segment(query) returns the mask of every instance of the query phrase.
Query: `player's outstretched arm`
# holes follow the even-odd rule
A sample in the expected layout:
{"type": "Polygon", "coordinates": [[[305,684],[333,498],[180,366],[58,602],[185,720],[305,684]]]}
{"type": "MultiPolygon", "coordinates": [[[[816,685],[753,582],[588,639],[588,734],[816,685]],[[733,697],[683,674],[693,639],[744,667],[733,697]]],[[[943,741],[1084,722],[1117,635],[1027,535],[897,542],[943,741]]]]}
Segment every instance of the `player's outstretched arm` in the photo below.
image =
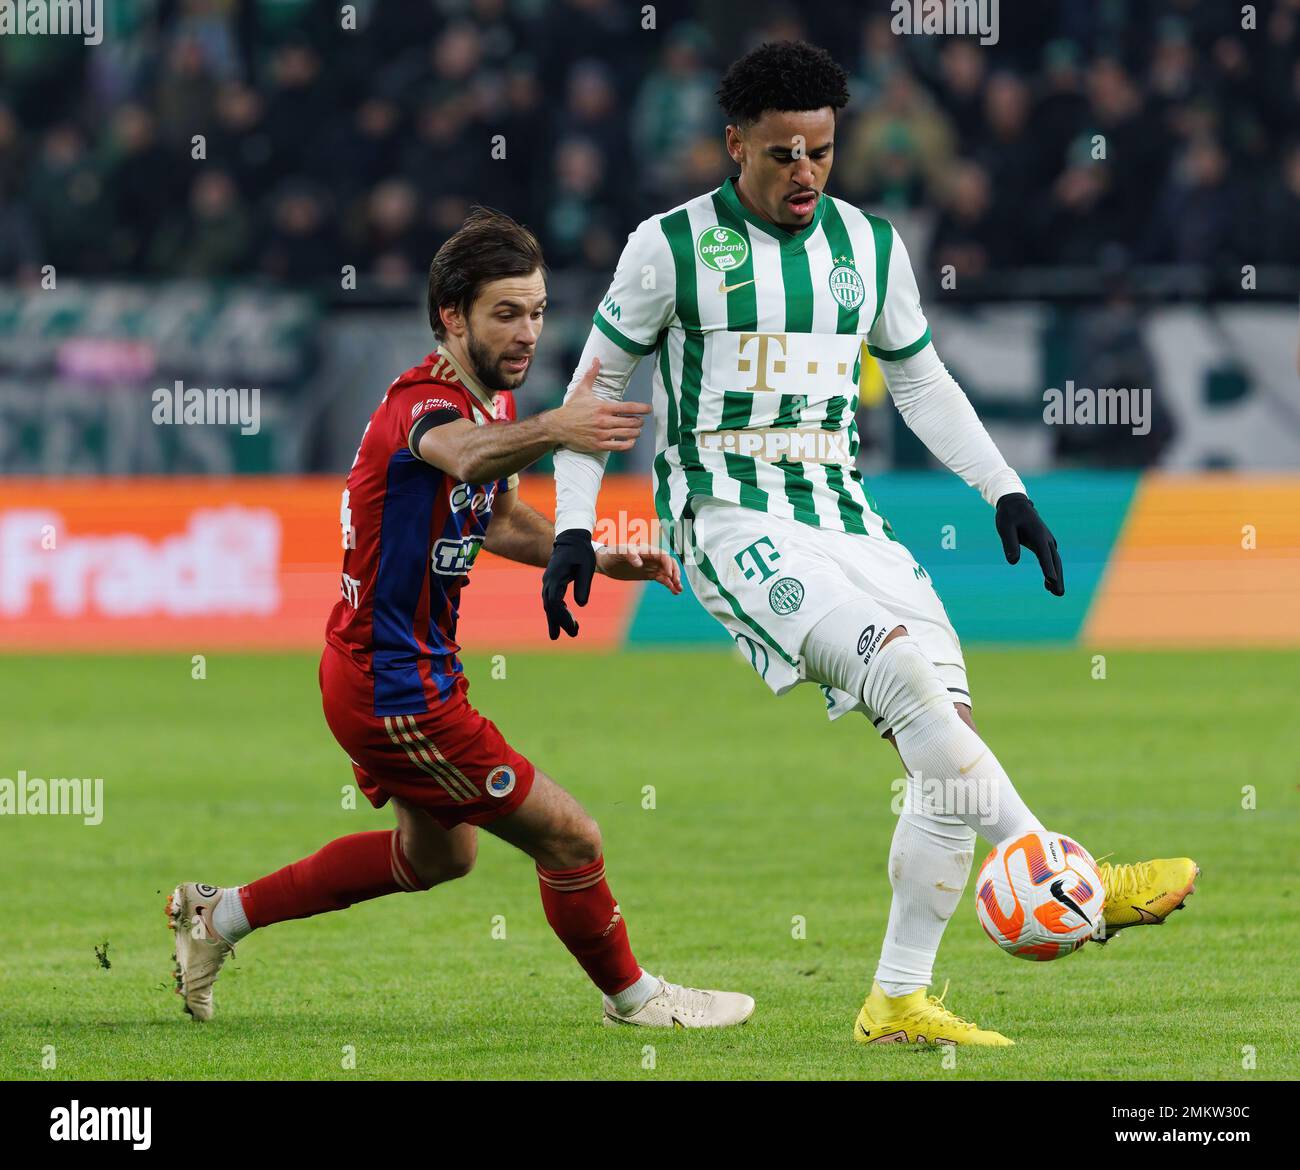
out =
{"type": "Polygon", "coordinates": [[[592,390],[600,367],[595,361],[562,406],[521,421],[481,426],[462,418],[430,429],[419,439],[418,452],[422,459],[464,483],[488,483],[523,470],[547,452],[561,445],[588,451],[605,452],[631,449],[651,408],[648,404],[612,402],[597,397],[592,390]]]}
{"type": "Polygon", "coordinates": [[[937,354],[921,307],[918,288],[904,243],[891,226],[886,293],[879,315],[868,334],[869,350],[878,360],[885,383],[906,425],[923,441],[934,456],[996,507],[996,526],[1009,564],[1018,563],[1022,544],[1036,553],[1047,590],[1060,597],[1064,592],[1062,564],[1055,540],[1029,500],[1018,474],[1010,467],[980,421],[969,400],[937,354]]]}
{"type": "MultiPolygon", "coordinates": [[[[489,552],[522,563],[542,568],[549,562],[555,534],[553,524],[518,496],[516,489],[497,495],[492,518],[483,545],[489,552]]],[[[665,550],[646,545],[634,545],[612,548],[589,542],[594,554],[596,572],[616,580],[658,582],[676,595],[682,591],[679,566],[675,559],[665,550]]]]}
{"type": "MultiPolygon", "coordinates": [[[[561,448],[555,454],[557,534],[543,581],[543,604],[552,641],[558,638],[561,630],[575,637],[579,626],[566,605],[566,593],[572,584],[574,601],[581,607],[587,604],[592,579],[599,566],[590,540],[595,524],[597,499],[605,468],[607,452],[590,452],[561,448]]],[[[600,367],[593,388],[596,395],[620,403],[640,358],[613,342],[598,328],[592,328],[579,367],[593,361],[600,367]]],[[[580,382],[569,393],[578,391],[580,382]]]]}
{"type": "Polygon", "coordinates": [[[1036,555],[1042,570],[1046,589],[1058,597],[1064,594],[1063,571],[1056,541],[1026,494],[1023,483],[998,450],[964,393],[930,344],[918,353],[900,360],[880,362],[889,391],[906,424],[920,438],[935,457],[996,506],[996,526],[1009,564],[1019,562],[1022,544],[1036,555]]]}
{"type": "MultiPolygon", "coordinates": [[[[642,223],[629,237],[608,290],[598,309],[578,369],[598,358],[602,368],[594,388],[598,396],[621,401],[638,362],[655,352],[665,327],[675,313],[675,262],[657,216],[642,223]]],[[[551,639],[557,639],[561,628],[574,637],[578,627],[566,605],[566,592],[572,584],[574,601],[585,606],[597,562],[589,541],[596,521],[596,504],[607,456],[562,448],[555,455],[556,510],[557,539],[544,577],[543,600],[551,639]]]]}
{"type": "Polygon", "coordinates": [[[492,518],[484,538],[484,547],[489,552],[517,562],[540,568],[546,565],[554,538],[554,526],[544,516],[519,498],[517,488],[497,494],[494,504],[492,518]]]}

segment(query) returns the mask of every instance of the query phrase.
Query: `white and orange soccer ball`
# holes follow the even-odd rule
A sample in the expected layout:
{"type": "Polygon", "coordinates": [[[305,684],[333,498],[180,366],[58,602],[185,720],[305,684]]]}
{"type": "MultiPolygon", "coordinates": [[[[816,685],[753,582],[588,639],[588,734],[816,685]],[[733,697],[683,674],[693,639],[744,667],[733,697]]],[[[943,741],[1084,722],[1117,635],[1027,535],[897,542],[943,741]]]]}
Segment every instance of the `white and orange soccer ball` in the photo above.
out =
{"type": "Polygon", "coordinates": [[[1020,958],[1042,961],[1057,959],[1078,950],[1097,930],[1102,920],[1104,891],[1095,861],[1084,848],[1065,836],[1045,831],[1035,831],[1004,841],[991,851],[981,867],[975,884],[977,913],[984,930],[1000,948],[1020,958]]]}

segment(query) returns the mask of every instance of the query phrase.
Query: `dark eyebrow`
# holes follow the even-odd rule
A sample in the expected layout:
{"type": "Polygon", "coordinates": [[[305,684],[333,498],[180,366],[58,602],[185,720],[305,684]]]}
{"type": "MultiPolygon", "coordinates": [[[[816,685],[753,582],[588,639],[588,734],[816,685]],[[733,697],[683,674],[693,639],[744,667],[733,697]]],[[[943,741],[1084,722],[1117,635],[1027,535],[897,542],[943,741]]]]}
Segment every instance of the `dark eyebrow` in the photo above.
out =
{"type": "MultiPolygon", "coordinates": [[[[492,306],[493,310],[504,307],[515,309],[523,309],[525,306],[521,300],[514,298],[502,298],[492,306]]],[[[538,307],[543,308],[548,307],[548,298],[543,298],[538,307]]]]}
{"type": "MultiPolygon", "coordinates": [[[[766,148],[766,152],[770,154],[793,154],[793,146],[779,145],[774,145],[766,148]]],[[[805,146],[805,153],[810,154],[817,153],[829,149],[833,146],[833,140],[814,147],[809,147],[805,146]]]]}

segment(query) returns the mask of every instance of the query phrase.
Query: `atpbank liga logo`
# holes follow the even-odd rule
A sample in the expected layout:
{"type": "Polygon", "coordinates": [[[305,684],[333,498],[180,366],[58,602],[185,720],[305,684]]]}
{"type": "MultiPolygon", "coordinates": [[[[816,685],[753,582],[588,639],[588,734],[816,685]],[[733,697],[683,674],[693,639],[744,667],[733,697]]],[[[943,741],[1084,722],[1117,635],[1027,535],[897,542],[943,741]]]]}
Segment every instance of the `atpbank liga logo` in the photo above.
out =
{"type": "Polygon", "coordinates": [[[725,272],[736,268],[744,263],[749,253],[749,246],[743,235],[732,229],[721,225],[704,230],[696,240],[697,253],[701,261],[708,267],[716,271],[725,272]]]}
{"type": "Polygon", "coordinates": [[[0,36],[31,36],[40,35],[81,37],[85,45],[92,46],[101,44],[103,39],[103,0],[0,0],[0,36]]]}

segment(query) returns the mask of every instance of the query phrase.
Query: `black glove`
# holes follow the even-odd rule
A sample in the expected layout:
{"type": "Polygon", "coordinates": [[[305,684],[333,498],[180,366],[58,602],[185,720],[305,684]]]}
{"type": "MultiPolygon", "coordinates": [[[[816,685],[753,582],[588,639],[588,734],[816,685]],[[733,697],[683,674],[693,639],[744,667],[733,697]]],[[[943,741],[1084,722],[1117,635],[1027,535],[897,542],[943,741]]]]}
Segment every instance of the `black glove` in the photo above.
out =
{"type": "Polygon", "coordinates": [[[591,585],[596,566],[596,557],[590,532],[580,529],[569,529],[557,535],[543,578],[542,597],[547,618],[550,640],[557,640],[561,629],[575,638],[580,628],[566,605],[566,593],[569,583],[573,582],[573,597],[578,606],[585,606],[589,599],[591,585]]]}
{"type": "Polygon", "coordinates": [[[996,504],[996,528],[1001,538],[1007,562],[1013,565],[1018,564],[1022,544],[1034,551],[1043,573],[1045,588],[1055,596],[1064,596],[1063,570],[1056,541],[1028,497],[1022,493],[1011,493],[1001,497],[996,504]]]}

